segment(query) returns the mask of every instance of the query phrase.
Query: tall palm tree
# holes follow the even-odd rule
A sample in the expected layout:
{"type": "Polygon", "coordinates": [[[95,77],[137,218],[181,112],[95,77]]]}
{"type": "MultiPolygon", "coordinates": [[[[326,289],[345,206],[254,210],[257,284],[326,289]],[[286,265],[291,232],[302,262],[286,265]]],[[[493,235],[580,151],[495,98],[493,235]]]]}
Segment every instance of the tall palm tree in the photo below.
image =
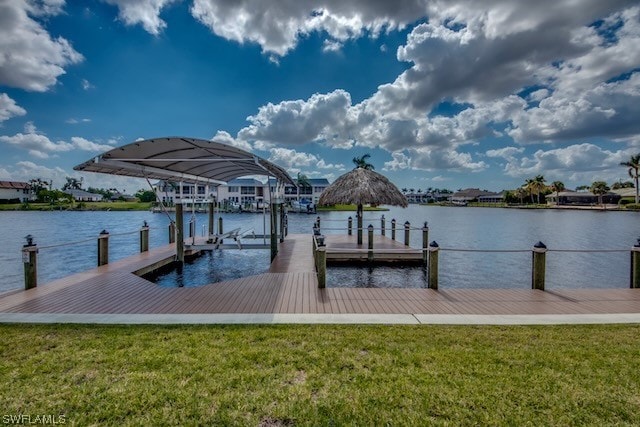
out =
{"type": "Polygon", "coordinates": [[[607,182],[601,181],[596,181],[591,184],[590,190],[593,194],[598,196],[598,202],[601,206],[602,204],[602,196],[607,193],[610,189],[606,183],[607,182]]]}
{"type": "Polygon", "coordinates": [[[367,170],[374,170],[375,168],[374,166],[367,161],[371,156],[370,154],[365,154],[362,156],[358,157],[354,157],[352,160],[353,162],[356,166],[356,168],[361,168],[367,170]]]}
{"type": "Polygon", "coordinates": [[[537,176],[531,179],[527,179],[525,183],[525,187],[529,192],[533,203],[533,194],[536,194],[537,200],[537,204],[540,204],[540,192],[546,188],[545,182],[545,178],[541,175],[537,175],[537,176]]]}
{"type": "Polygon", "coordinates": [[[631,156],[630,160],[626,162],[621,162],[620,165],[628,167],[628,172],[630,177],[634,179],[635,185],[635,203],[638,204],[639,202],[639,180],[640,158],[640,153],[634,156],[631,156]]]}
{"type": "Polygon", "coordinates": [[[551,184],[551,188],[556,194],[556,204],[560,206],[559,192],[563,191],[565,190],[565,186],[563,182],[559,181],[555,181],[551,184]]]}
{"type": "Polygon", "coordinates": [[[520,187],[514,191],[515,195],[515,196],[519,198],[521,206],[523,204],[523,200],[524,198],[527,194],[527,189],[524,187],[520,187]]]}
{"type": "Polygon", "coordinates": [[[300,193],[300,189],[302,188],[306,188],[311,187],[311,185],[308,177],[300,172],[298,172],[297,177],[297,187],[296,185],[298,198],[299,200],[300,193]]]}

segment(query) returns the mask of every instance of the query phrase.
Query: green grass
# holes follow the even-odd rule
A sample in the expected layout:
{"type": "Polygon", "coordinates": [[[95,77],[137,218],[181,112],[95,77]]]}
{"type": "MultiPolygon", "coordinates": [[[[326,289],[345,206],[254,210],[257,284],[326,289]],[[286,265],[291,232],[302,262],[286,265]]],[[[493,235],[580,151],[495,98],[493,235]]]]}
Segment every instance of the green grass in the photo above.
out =
{"type": "MultiPolygon", "coordinates": [[[[317,207],[318,212],[319,211],[357,211],[357,206],[349,204],[340,204],[331,206],[323,207],[317,207]]],[[[380,207],[364,206],[363,209],[365,211],[387,211],[390,209],[380,207]]]]}
{"type": "Polygon", "coordinates": [[[29,203],[27,208],[22,204],[0,204],[0,211],[7,210],[35,210],[42,211],[65,210],[81,210],[85,211],[90,210],[132,211],[149,210],[153,204],[149,202],[127,202],[117,201],[115,202],[78,202],[74,204],[70,204],[52,205],[48,203],[29,203]]]}
{"type": "Polygon", "coordinates": [[[640,326],[534,326],[524,327],[287,325],[271,326],[148,326],[0,325],[2,344],[0,348],[0,413],[5,414],[64,414],[68,425],[258,425],[262,422],[285,425],[640,425],[640,371],[636,364],[640,350],[640,326]]]}

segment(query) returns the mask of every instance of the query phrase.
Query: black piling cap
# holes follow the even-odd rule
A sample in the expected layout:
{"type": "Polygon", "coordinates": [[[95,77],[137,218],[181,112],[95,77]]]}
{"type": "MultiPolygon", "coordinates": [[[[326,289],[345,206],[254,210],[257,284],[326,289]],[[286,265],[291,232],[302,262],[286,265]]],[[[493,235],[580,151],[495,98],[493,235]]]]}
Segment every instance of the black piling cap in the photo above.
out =
{"type": "Polygon", "coordinates": [[[545,244],[540,241],[538,242],[534,245],[534,248],[542,249],[546,249],[548,247],[545,244]]]}
{"type": "Polygon", "coordinates": [[[431,247],[436,248],[440,246],[438,244],[435,240],[433,241],[428,245],[431,247]]]}
{"type": "Polygon", "coordinates": [[[424,228],[428,228],[428,223],[429,222],[425,221],[423,227],[424,228]]]}
{"type": "Polygon", "coordinates": [[[27,242],[25,246],[34,246],[33,239],[34,241],[34,237],[30,234],[29,233],[26,237],[25,235],[26,242],[27,242]]]}
{"type": "Polygon", "coordinates": [[[367,228],[368,228],[369,231],[373,231],[373,225],[369,224],[367,228]]]}
{"type": "Polygon", "coordinates": [[[143,227],[148,227],[148,224],[146,220],[144,220],[143,223],[143,227]]]}
{"type": "Polygon", "coordinates": [[[101,235],[105,235],[110,233],[108,232],[107,231],[103,229],[100,233],[101,235]]]}
{"type": "Polygon", "coordinates": [[[637,238],[637,243],[633,246],[636,247],[640,247],[640,238],[637,238]]]}

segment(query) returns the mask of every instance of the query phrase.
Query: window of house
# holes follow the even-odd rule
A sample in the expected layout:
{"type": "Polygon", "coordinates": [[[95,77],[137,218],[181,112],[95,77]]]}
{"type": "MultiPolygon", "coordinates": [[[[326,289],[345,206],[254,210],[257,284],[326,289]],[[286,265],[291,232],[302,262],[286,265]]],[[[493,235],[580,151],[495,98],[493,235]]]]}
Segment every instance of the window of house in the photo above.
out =
{"type": "Polygon", "coordinates": [[[228,193],[235,193],[239,192],[239,187],[237,186],[230,186],[228,191],[230,192],[228,193]]]}
{"type": "Polygon", "coordinates": [[[242,186],[241,189],[241,194],[251,194],[251,195],[255,194],[255,187],[251,186],[242,186]]]}

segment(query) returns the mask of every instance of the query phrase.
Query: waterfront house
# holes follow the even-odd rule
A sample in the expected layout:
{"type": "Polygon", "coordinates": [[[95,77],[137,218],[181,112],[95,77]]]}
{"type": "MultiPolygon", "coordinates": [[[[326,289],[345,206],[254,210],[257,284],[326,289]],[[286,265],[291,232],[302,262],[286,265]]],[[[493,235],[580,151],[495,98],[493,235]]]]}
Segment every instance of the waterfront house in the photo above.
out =
{"type": "Polygon", "coordinates": [[[89,192],[83,190],[77,189],[69,189],[64,191],[65,193],[71,195],[75,201],[80,202],[98,202],[103,201],[103,195],[89,192]]]}
{"type": "Polygon", "coordinates": [[[27,202],[35,200],[36,196],[31,189],[30,184],[26,182],[10,181],[0,181],[0,203],[16,203],[27,202]]]}
{"type": "Polygon", "coordinates": [[[479,203],[491,204],[492,203],[503,203],[505,198],[504,192],[499,192],[501,193],[492,193],[480,195],[477,199],[479,203]]]}
{"type": "Polygon", "coordinates": [[[497,193],[491,192],[485,190],[481,190],[477,188],[468,188],[466,189],[457,191],[451,195],[450,201],[455,204],[465,204],[469,202],[476,202],[480,201],[480,197],[487,196],[484,200],[497,200],[501,199],[497,193]]]}
{"type": "MultiPolygon", "coordinates": [[[[561,205],[569,205],[584,206],[597,205],[599,202],[598,196],[588,191],[562,191],[557,194],[554,192],[546,196],[545,196],[547,204],[554,205],[560,204],[561,205]]],[[[602,196],[602,203],[607,204],[616,204],[620,201],[621,196],[612,192],[608,192],[602,196]]]]}

